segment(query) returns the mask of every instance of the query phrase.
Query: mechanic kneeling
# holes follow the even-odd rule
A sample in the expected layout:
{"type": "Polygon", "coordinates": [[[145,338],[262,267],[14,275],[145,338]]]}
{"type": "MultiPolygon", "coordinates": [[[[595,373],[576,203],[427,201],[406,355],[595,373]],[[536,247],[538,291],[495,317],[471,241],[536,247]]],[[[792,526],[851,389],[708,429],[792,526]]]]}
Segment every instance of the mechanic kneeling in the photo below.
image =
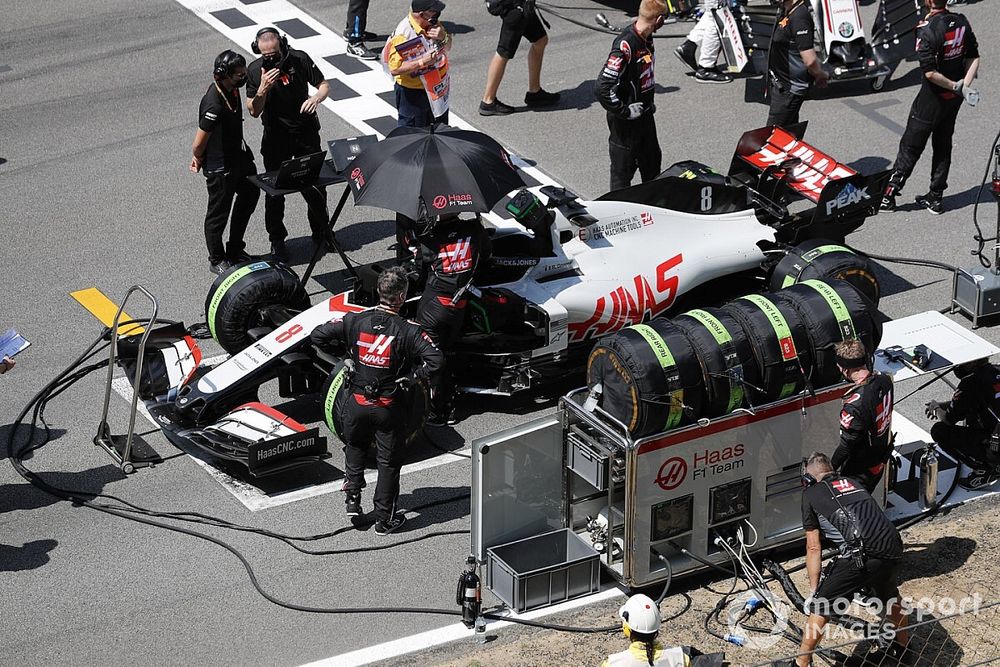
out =
{"type": "Polygon", "coordinates": [[[374,495],[375,533],[384,536],[404,524],[405,516],[396,513],[400,473],[406,437],[406,389],[402,386],[406,379],[430,381],[442,370],[444,362],[442,353],[419,327],[400,316],[397,312],[405,301],[408,285],[407,272],[399,266],[382,271],[377,284],[380,303],[374,308],[358,313],[349,313],[340,320],[319,326],[311,333],[311,343],[321,350],[336,352],[347,346],[348,358],[353,364],[347,383],[352,396],[343,402],[342,422],[345,442],[346,478],[344,485],[347,516],[361,515],[361,490],[365,485],[364,475],[366,451],[374,437],[377,449],[378,477],[374,495]]]}
{"type": "Polygon", "coordinates": [[[819,643],[823,628],[834,613],[844,613],[853,601],[853,595],[867,586],[874,590],[875,596],[883,605],[895,630],[895,638],[886,653],[903,664],[911,664],[906,649],[908,634],[905,629],[906,617],[901,606],[897,584],[897,572],[903,552],[903,544],[900,534],[870,494],[858,486],[853,479],[835,473],[830,459],[824,454],[816,452],[804,461],[802,511],[806,540],[806,566],[812,594],[804,601],[804,612],[809,615],[800,647],[801,655],[794,664],[805,666],[811,664],[811,653],[819,643]],[[840,553],[821,572],[820,517],[839,533],[840,553]]]}
{"type": "Polygon", "coordinates": [[[958,481],[963,487],[972,490],[993,484],[1000,478],[1000,435],[997,431],[1000,412],[1000,393],[1000,368],[983,359],[955,366],[954,371],[960,382],[950,402],[929,401],[926,406],[927,417],[941,421],[932,427],[930,432],[932,439],[945,452],[971,469],[971,473],[958,481]],[[964,419],[965,425],[956,425],[964,419]]]}
{"type": "MultiPolygon", "coordinates": [[[[439,217],[435,223],[417,236],[419,247],[418,267],[425,285],[415,318],[442,351],[450,352],[461,333],[467,303],[466,292],[470,286],[476,270],[490,255],[491,241],[478,216],[474,219],[460,219],[457,213],[439,217]]],[[[454,422],[453,409],[454,384],[451,378],[451,368],[442,373],[440,384],[432,391],[431,412],[426,422],[430,426],[442,426],[454,422]]]]}
{"type": "Polygon", "coordinates": [[[868,492],[872,493],[881,479],[893,447],[893,435],[891,429],[891,421],[893,409],[893,381],[888,375],[871,371],[869,367],[871,359],[860,340],[852,340],[839,343],[834,348],[837,364],[844,378],[853,384],[845,395],[840,420],[840,442],[832,457],[833,468],[839,473],[859,480],[868,492]]]}

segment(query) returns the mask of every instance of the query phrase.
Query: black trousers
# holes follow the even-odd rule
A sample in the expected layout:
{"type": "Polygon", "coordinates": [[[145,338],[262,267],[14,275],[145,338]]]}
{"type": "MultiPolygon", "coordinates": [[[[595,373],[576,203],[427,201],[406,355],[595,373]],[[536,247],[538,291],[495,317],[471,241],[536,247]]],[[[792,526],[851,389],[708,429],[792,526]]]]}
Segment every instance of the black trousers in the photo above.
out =
{"type": "Polygon", "coordinates": [[[767,125],[774,125],[782,127],[787,127],[799,122],[799,113],[805,97],[780,88],[774,79],[772,78],[768,88],[769,110],[767,125]]]}
{"type": "Polygon", "coordinates": [[[943,100],[935,93],[922,86],[911,107],[905,131],[901,139],[890,182],[898,193],[903,188],[930,139],[932,147],[930,190],[933,194],[941,195],[947,187],[947,181],[950,169],[952,153],[952,140],[956,121],[962,102],[962,97],[958,96],[954,99],[943,100]]]}
{"type": "MultiPolygon", "coordinates": [[[[282,163],[287,159],[321,151],[318,131],[310,131],[302,133],[290,133],[265,129],[261,149],[265,170],[272,171],[279,169],[282,163]]],[[[301,192],[308,206],[308,219],[313,238],[319,240],[325,239],[329,223],[329,218],[325,188],[307,188],[301,192]]],[[[287,238],[288,232],[283,222],[285,206],[284,197],[275,197],[265,195],[265,226],[271,243],[282,242],[287,238]]]]}
{"type": "Polygon", "coordinates": [[[252,174],[252,170],[246,173],[236,171],[224,173],[205,174],[208,193],[208,204],[204,224],[204,230],[210,263],[215,264],[229,257],[233,257],[243,251],[245,247],[243,238],[251,216],[255,210],[260,196],[260,190],[248,181],[246,176],[252,174]],[[229,240],[226,248],[223,244],[223,234],[228,221],[229,227],[229,240]]]}
{"type": "Polygon", "coordinates": [[[612,191],[628,187],[638,168],[643,182],[651,180],[661,172],[661,164],[662,154],[658,141],[653,111],[649,111],[637,119],[630,121],[611,114],[606,115],[609,129],[610,187],[612,191]]]}
{"type": "MultiPolygon", "coordinates": [[[[443,293],[429,285],[422,293],[415,319],[441,350],[446,353],[452,350],[460,335],[465,316],[466,301],[463,297],[456,306],[446,306],[441,300],[451,301],[452,293],[443,293]]],[[[452,368],[449,363],[440,375],[431,397],[431,410],[438,414],[446,414],[450,409],[454,399],[455,387],[452,368]]]]}
{"type": "Polygon", "coordinates": [[[367,16],[370,0],[350,0],[348,10],[345,32],[352,43],[363,41],[363,35],[366,30],[367,22],[367,16]]]}
{"type": "Polygon", "coordinates": [[[826,617],[833,615],[833,605],[838,600],[851,600],[854,594],[869,586],[874,590],[876,598],[885,604],[891,601],[900,602],[897,578],[900,561],[896,559],[867,558],[863,569],[858,568],[852,559],[838,556],[825,567],[819,586],[814,594],[810,612],[826,617]]]}
{"type": "Polygon", "coordinates": [[[987,447],[987,441],[989,434],[981,430],[964,426],[947,424],[938,422],[933,425],[930,433],[932,439],[943,451],[970,468],[977,470],[991,470],[997,462],[992,462],[987,447]]]}
{"type": "Polygon", "coordinates": [[[373,440],[375,444],[378,475],[373,500],[376,519],[385,520],[394,516],[399,492],[399,483],[406,442],[404,401],[396,397],[388,406],[372,405],[362,405],[356,394],[347,397],[344,403],[343,425],[345,441],[346,482],[343,487],[345,491],[359,490],[365,487],[364,471],[367,451],[373,440]]]}

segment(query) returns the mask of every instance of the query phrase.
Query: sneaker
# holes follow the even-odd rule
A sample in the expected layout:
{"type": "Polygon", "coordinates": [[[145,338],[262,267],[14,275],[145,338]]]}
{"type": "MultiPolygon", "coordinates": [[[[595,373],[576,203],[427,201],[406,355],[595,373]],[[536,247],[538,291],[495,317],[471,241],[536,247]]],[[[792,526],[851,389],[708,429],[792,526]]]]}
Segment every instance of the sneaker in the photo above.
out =
{"type": "Polygon", "coordinates": [[[373,61],[379,59],[379,55],[370,49],[362,42],[358,42],[354,43],[349,43],[346,50],[348,55],[362,60],[373,61]]]}
{"type": "Polygon", "coordinates": [[[973,470],[967,477],[959,479],[959,485],[968,490],[977,490],[989,486],[997,481],[1000,477],[995,473],[983,470],[973,470]]]}
{"type": "Polygon", "coordinates": [[[698,82],[713,83],[730,83],[734,79],[727,73],[723,72],[716,68],[705,68],[699,67],[695,72],[694,77],[698,82]]]}
{"type": "Polygon", "coordinates": [[[681,62],[690,69],[695,72],[699,69],[695,57],[697,47],[695,43],[689,40],[685,40],[682,44],[678,46],[674,49],[674,53],[681,62]]]}
{"type": "Polygon", "coordinates": [[[481,102],[479,106],[479,114],[482,116],[507,115],[514,113],[515,109],[512,107],[503,103],[498,98],[491,103],[481,102]]]}
{"type": "Polygon", "coordinates": [[[210,264],[210,272],[216,275],[220,275],[232,269],[233,265],[229,261],[224,259],[218,262],[210,264]]]}
{"type": "Polygon", "coordinates": [[[557,104],[561,97],[559,93],[551,93],[540,88],[537,92],[526,92],[524,99],[526,105],[531,108],[551,106],[557,104]]]}
{"type": "MultiPolygon", "coordinates": [[[[378,34],[365,30],[361,35],[361,42],[373,41],[377,41],[381,39],[378,34]]],[[[347,30],[342,33],[343,38],[349,42],[358,39],[347,30]]]]}
{"type": "Polygon", "coordinates": [[[897,193],[896,187],[892,184],[889,183],[879,205],[880,210],[887,211],[895,211],[897,207],[896,199],[897,193]]]}
{"type": "Polygon", "coordinates": [[[433,410],[429,413],[425,421],[425,426],[436,427],[443,427],[456,424],[457,420],[455,416],[455,412],[454,408],[450,408],[445,411],[441,412],[433,410]]]}
{"type": "Polygon", "coordinates": [[[389,519],[380,519],[375,522],[374,527],[374,531],[376,535],[385,536],[399,529],[405,522],[405,516],[402,514],[397,514],[389,519]]]}
{"type": "Polygon", "coordinates": [[[936,215],[942,214],[944,210],[943,208],[942,195],[932,192],[928,192],[927,194],[918,196],[915,198],[915,202],[919,205],[927,209],[932,213],[936,215]]]}
{"type": "Polygon", "coordinates": [[[227,260],[234,265],[252,261],[253,257],[248,254],[245,250],[241,250],[235,253],[231,253],[227,256],[227,260]]]}
{"type": "Polygon", "coordinates": [[[361,503],[361,496],[360,492],[355,492],[347,491],[345,498],[345,509],[346,515],[350,517],[359,516],[362,514],[361,503]]]}
{"type": "Polygon", "coordinates": [[[275,262],[288,264],[289,260],[289,256],[287,248],[284,241],[271,242],[271,257],[275,262]]]}

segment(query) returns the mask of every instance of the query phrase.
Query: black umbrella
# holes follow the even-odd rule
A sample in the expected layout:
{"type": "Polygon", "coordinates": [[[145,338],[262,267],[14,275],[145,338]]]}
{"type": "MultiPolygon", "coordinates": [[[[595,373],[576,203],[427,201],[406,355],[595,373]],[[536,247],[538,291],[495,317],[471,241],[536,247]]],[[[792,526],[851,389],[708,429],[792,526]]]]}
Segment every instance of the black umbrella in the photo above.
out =
{"type": "Polygon", "coordinates": [[[492,138],[480,132],[457,129],[444,124],[421,128],[400,127],[390,132],[385,139],[367,148],[352,162],[347,173],[356,203],[389,209],[415,219],[466,211],[481,212],[490,211],[497,202],[512,191],[526,185],[513,167],[508,152],[492,138]]]}

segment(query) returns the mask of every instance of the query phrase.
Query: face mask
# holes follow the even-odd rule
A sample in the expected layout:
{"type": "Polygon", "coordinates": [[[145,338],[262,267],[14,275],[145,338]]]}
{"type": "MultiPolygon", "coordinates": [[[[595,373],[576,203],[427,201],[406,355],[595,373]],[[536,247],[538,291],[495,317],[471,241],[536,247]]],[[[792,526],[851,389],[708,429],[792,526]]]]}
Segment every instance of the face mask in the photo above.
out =
{"type": "Polygon", "coordinates": [[[280,54],[270,54],[262,57],[262,65],[263,69],[267,70],[272,69],[279,66],[283,60],[280,54]]]}
{"type": "Polygon", "coordinates": [[[232,77],[232,82],[235,87],[240,88],[246,85],[247,81],[247,75],[243,75],[238,77],[232,77]]]}

